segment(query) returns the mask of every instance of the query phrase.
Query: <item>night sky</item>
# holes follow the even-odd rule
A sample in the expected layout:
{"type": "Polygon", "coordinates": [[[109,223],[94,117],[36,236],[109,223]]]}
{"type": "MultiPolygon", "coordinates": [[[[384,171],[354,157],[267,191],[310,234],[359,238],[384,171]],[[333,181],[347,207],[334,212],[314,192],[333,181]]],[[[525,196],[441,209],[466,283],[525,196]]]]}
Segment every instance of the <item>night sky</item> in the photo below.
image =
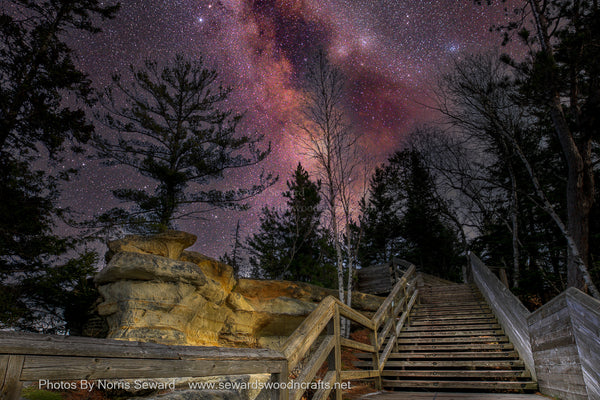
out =
{"type": "MultiPolygon", "coordinates": [[[[285,182],[298,162],[311,166],[303,157],[295,139],[302,78],[310,56],[321,47],[348,78],[348,104],[354,129],[362,133],[362,151],[376,161],[383,161],[393,151],[399,148],[411,127],[435,119],[434,113],[421,104],[430,102],[428,95],[439,72],[447,68],[450,59],[464,52],[479,52],[498,47],[501,41],[500,33],[488,31],[492,25],[505,23],[511,16],[510,3],[490,7],[474,5],[471,0],[221,0],[124,0],[117,18],[102,25],[103,32],[94,36],[70,37],[70,42],[76,49],[82,69],[88,73],[98,89],[108,85],[112,74],[119,71],[126,77],[129,64],[140,65],[145,58],[167,60],[180,53],[192,58],[202,55],[208,65],[218,70],[223,81],[234,89],[230,104],[233,109],[247,112],[242,128],[248,134],[263,133],[272,146],[273,152],[261,166],[244,174],[257,176],[262,168],[280,175],[280,183],[252,201],[252,210],[241,213],[225,212],[207,213],[204,221],[183,221],[178,228],[199,235],[195,250],[217,257],[230,248],[238,218],[245,234],[255,229],[262,205],[279,205],[285,182]]],[[[83,215],[93,215],[116,205],[109,190],[124,183],[135,188],[152,182],[142,182],[132,170],[104,166],[94,159],[74,158],[71,163],[82,168],[79,179],[69,185],[64,200],[83,215]]],[[[238,175],[219,182],[220,188],[235,185],[248,177],[238,175]]]]}

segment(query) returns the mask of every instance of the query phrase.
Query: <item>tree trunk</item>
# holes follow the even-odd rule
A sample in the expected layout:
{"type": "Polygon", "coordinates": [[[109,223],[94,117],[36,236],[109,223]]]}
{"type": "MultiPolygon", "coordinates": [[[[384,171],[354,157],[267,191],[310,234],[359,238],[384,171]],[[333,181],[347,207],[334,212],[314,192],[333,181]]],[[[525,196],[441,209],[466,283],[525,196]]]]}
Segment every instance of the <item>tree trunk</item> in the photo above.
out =
{"type": "Polygon", "coordinates": [[[519,236],[518,214],[519,210],[518,205],[518,198],[516,177],[511,163],[509,162],[508,166],[511,180],[511,212],[510,210],[511,218],[512,241],[513,259],[513,268],[512,275],[513,287],[517,288],[519,284],[520,272],[520,261],[519,236]]]}

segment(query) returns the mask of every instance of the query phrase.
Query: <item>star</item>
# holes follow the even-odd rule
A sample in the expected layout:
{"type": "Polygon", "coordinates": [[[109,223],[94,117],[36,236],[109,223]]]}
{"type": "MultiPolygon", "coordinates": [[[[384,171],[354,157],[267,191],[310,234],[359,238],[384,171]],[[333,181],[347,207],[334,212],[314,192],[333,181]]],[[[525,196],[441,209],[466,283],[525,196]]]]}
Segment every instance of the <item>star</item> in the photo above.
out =
{"type": "MultiPolygon", "coordinates": [[[[281,191],[285,190],[285,182],[298,162],[310,163],[294,143],[307,65],[318,50],[323,49],[346,76],[348,85],[346,100],[352,126],[363,133],[362,152],[370,155],[378,162],[384,161],[392,151],[401,146],[413,124],[433,119],[431,110],[419,105],[426,102],[426,88],[436,82],[438,72],[459,53],[481,51],[499,44],[502,39],[488,29],[494,24],[506,21],[504,6],[509,8],[517,0],[510,0],[501,7],[480,7],[468,1],[420,0],[401,2],[394,0],[310,0],[296,1],[262,0],[179,1],[133,0],[124,2],[116,20],[101,23],[103,32],[90,38],[73,38],[82,69],[88,73],[94,85],[101,89],[111,85],[111,75],[118,71],[126,80],[129,64],[138,65],[147,57],[163,63],[179,52],[190,58],[203,57],[208,66],[217,70],[224,85],[233,88],[228,107],[245,114],[240,130],[265,135],[265,144],[271,141],[273,152],[263,163],[255,168],[231,173],[215,184],[223,190],[255,179],[263,169],[277,173],[281,176],[278,186],[249,201],[252,208],[250,213],[219,212],[203,221],[184,221],[179,228],[195,233],[205,232],[198,245],[213,258],[223,254],[230,244],[220,238],[230,236],[239,218],[246,233],[256,229],[262,205],[282,205],[281,191]]],[[[125,186],[134,188],[155,187],[152,183],[127,169],[88,163],[75,185],[82,188],[67,205],[79,207],[90,215],[117,204],[111,190],[125,186]]]]}

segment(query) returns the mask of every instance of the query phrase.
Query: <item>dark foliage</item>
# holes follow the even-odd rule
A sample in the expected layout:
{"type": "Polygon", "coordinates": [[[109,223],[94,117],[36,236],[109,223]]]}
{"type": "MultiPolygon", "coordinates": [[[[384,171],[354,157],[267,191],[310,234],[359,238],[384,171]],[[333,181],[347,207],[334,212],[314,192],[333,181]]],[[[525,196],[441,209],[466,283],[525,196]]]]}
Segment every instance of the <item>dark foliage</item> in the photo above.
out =
{"type": "Polygon", "coordinates": [[[62,331],[70,327],[65,326],[66,308],[88,301],[78,296],[74,290],[84,284],[88,274],[92,273],[92,254],[87,253],[68,261],[74,254],[75,240],[57,236],[54,231],[56,222],[65,216],[66,211],[57,206],[60,183],[66,181],[73,170],[52,175],[40,160],[47,157],[52,162],[59,161],[64,150],[81,151],[80,144],[88,139],[93,131],[93,126],[86,120],[84,107],[92,103],[93,98],[88,77],[74,66],[72,51],[63,40],[66,33],[99,32],[95,22],[113,17],[119,7],[94,0],[60,1],[45,2],[21,0],[3,2],[0,18],[0,262],[0,324],[29,330],[62,331]]]}
{"type": "Polygon", "coordinates": [[[172,228],[175,220],[197,218],[205,209],[198,208],[200,204],[221,208],[246,209],[243,201],[259,193],[276,181],[270,174],[260,176],[256,185],[225,191],[217,190],[210,184],[221,179],[226,171],[243,168],[260,163],[270,152],[270,148],[263,150],[256,148],[263,136],[240,135],[237,128],[242,117],[225,108],[231,90],[219,84],[217,71],[207,68],[202,60],[190,61],[178,55],[168,66],[160,67],[156,62],[148,61],[139,69],[131,67],[132,83],[128,85],[122,83],[120,75],[114,76],[114,90],[107,90],[105,105],[109,111],[98,118],[114,132],[94,136],[94,144],[100,155],[109,164],[124,165],[152,181],[155,186],[144,189],[121,188],[113,191],[114,196],[124,202],[136,204],[134,210],[114,209],[100,217],[100,223],[124,225],[133,230],[145,232],[157,232],[172,228]]]}
{"type": "Polygon", "coordinates": [[[287,208],[281,212],[267,207],[263,209],[260,231],[247,239],[247,246],[250,256],[250,263],[258,275],[274,279],[282,279],[307,282],[327,287],[335,287],[335,272],[331,257],[331,250],[328,245],[327,234],[320,222],[322,212],[320,190],[320,183],[311,182],[308,172],[299,164],[293,175],[293,179],[287,182],[288,190],[282,194],[286,201],[287,208]]]}

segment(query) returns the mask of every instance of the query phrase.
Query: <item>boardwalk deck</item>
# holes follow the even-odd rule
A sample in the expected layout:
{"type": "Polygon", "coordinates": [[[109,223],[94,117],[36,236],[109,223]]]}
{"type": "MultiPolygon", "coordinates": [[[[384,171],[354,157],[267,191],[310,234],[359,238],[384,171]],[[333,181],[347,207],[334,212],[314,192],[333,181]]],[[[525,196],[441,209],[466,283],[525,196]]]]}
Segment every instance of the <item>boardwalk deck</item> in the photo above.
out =
{"type": "Polygon", "coordinates": [[[382,392],[365,395],[360,400],[539,400],[550,399],[544,396],[531,394],[510,394],[488,393],[459,393],[437,392],[382,392]]]}

